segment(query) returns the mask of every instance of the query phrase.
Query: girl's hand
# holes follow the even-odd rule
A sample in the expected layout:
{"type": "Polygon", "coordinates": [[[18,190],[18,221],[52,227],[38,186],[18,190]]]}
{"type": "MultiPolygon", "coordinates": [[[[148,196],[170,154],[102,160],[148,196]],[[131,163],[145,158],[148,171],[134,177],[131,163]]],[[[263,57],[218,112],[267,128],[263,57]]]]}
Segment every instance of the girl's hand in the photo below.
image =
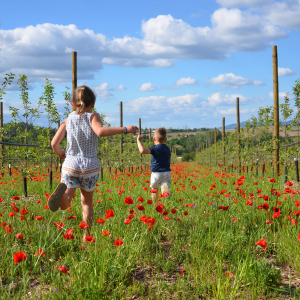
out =
{"type": "Polygon", "coordinates": [[[60,159],[65,159],[66,157],[64,148],[63,150],[62,148],[59,154],[56,155],[58,155],[60,159]]]}
{"type": "Polygon", "coordinates": [[[126,127],[127,129],[127,133],[133,133],[131,134],[136,135],[136,133],[138,129],[138,127],[134,126],[130,125],[132,126],[128,126],[126,127]]]}
{"type": "Polygon", "coordinates": [[[140,141],[142,141],[143,137],[143,135],[138,135],[138,136],[137,140],[140,141]]]}

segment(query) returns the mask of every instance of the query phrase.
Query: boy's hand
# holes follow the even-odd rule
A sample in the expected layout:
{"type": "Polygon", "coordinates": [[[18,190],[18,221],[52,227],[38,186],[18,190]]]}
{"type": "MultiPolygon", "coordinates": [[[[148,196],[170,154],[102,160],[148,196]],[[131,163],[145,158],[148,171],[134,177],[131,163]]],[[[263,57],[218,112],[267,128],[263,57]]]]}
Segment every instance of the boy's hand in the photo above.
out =
{"type": "Polygon", "coordinates": [[[143,137],[143,135],[138,135],[137,139],[138,141],[142,141],[143,137]]]}
{"type": "Polygon", "coordinates": [[[130,125],[132,126],[128,126],[126,127],[127,129],[127,133],[133,133],[131,134],[136,135],[136,131],[138,130],[138,127],[134,126],[130,125]]]}

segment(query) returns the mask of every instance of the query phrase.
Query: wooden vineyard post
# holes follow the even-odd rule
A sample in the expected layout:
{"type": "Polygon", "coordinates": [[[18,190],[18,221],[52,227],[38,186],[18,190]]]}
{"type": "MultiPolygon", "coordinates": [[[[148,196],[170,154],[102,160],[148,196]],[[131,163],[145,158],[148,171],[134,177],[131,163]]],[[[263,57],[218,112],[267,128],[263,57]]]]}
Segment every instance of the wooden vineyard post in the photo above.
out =
{"type": "MultiPolygon", "coordinates": [[[[56,170],[59,166],[60,169],[60,173],[61,171],[61,165],[62,161],[58,156],[57,161],[57,165],[56,170]]],[[[58,121],[58,125],[57,129],[59,129],[60,125],[60,120],[58,121]]]]}
{"type": "Polygon", "coordinates": [[[236,106],[237,122],[237,146],[238,162],[238,171],[240,174],[241,170],[241,166],[240,153],[240,141],[239,137],[240,133],[240,119],[239,102],[239,97],[237,97],[236,100],[236,106]]]}
{"type": "MultiPolygon", "coordinates": [[[[72,53],[72,95],[73,95],[75,90],[77,87],[77,53],[78,52],[74,51],[72,53]]],[[[73,111],[75,110],[73,107],[73,111]]]]}
{"type": "Polygon", "coordinates": [[[214,135],[215,149],[215,165],[217,165],[217,135],[216,126],[214,130],[214,135]]]}
{"type": "MultiPolygon", "coordinates": [[[[120,102],[120,127],[123,127],[123,109],[122,102],[120,102]]],[[[122,156],[123,152],[123,135],[120,135],[120,156],[122,156]]]]}
{"type": "MultiPolygon", "coordinates": [[[[139,135],[141,135],[141,118],[139,118],[139,135]]],[[[142,154],[140,154],[141,160],[141,170],[142,168],[142,154]]]]}
{"type": "Polygon", "coordinates": [[[225,168],[225,117],[223,117],[222,122],[222,135],[223,151],[223,165],[225,168]]]}
{"type": "Polygon", "coordinates": [[[151,127],[149,130],[149,141],[151,144],[152,139],[151,132],[151,127]]]}
{"type": "MultiPolygon", "coordinates": [[[[0,126],[2,130],[3,128],[3,102],[0,102],[0,126]]],[[[3,146],[1,143],[0,148],[0,162],[1,160],[0,165],[0,166],[2,170],[4,163],[3,150],[3,146]]],[[[3,141],[3,135],[1,132],[1,137],[0,139],[2,143],[3,141]]]]}
{"type": "Polygon", "coordinates": [[[277,46],[273,46],[272,49],[273,71],[273,90],[274,112],[274,136],[273,134],[274,142],[274,166],[275,176],[278,176],[280,167],[279,164],[279,147],[278,143],[279,135],[279,97],[278,76],[278,63],[277,50],[277,46]]]}

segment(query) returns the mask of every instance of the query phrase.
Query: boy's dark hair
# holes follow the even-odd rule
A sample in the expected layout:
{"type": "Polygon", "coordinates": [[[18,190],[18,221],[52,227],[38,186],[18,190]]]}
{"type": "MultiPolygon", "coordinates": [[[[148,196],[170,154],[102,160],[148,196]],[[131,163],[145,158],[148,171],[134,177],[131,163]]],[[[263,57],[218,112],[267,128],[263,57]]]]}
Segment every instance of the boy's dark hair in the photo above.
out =
{"type": "Polygon", "coordinates": [[[158,139],[158,142],[164,142],[165,138],[166,140],[167,133],[165,128],[157,128],[155,131],[155,133],[158,139]]]}
{"type": "Polygon", "coordinates": [[[83,85],[79,87],[75,89],[75,90],[72,97],[72,102],[77,108],[77,114],[82,115],[85,111],[85,109],[94,103],[95,103],[96,97],[93,91],[88,87],[84,85],[83,85]]]}

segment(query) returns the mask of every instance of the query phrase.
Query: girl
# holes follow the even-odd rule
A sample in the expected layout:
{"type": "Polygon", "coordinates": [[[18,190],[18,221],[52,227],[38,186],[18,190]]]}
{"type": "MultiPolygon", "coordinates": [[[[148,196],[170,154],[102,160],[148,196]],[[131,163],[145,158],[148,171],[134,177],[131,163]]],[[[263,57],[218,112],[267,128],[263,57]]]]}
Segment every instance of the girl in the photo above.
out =
{"type": "Polygon", "coordinates": [[[84,240],[86,235],[90,235],[90,229],[93,219],[93,195],[96,183],[99,177],[100,168],[100,164],[97,158],[98,136],[103,137],[126,133],[131,133],[135,135],[138,128],[136,126],[120,127],[103,127],[100,115],[92,112],[95,104],[96,97],[93,91],[88,87],[84,85],[77,88],[74,92],[72,99],[72,105],[75,110],[62,123],[51,143],[52,148],[61,159],[65,159],[62,167],[61,178],[61,182],[48,200],[48,205],[51,211],[55,212],[60,208],[65,211],[70,204],[76,188],[80,188],[81,192],[81,203],[83,211],[83,221],[90,226],[85,229],[84,240]],[[60,149],[60,144],[67,132],[67,146],[66,150],[60,149]]]}

